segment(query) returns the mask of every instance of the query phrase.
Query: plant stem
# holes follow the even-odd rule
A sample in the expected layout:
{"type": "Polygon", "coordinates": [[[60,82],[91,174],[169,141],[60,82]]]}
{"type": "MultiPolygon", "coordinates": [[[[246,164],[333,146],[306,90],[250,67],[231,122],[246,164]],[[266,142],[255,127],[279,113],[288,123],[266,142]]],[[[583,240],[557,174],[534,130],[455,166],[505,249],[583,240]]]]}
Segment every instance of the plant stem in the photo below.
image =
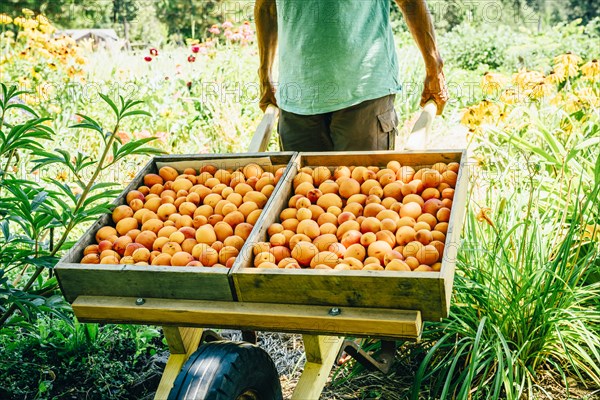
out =
{"type": "Polygon", "coordinates": [[[3,179],[7,175],[9,167],[10,167],[10,163],[16,151],[16,149],[13,149],[9,154],[5,167],[3,171],[3,179]]]}

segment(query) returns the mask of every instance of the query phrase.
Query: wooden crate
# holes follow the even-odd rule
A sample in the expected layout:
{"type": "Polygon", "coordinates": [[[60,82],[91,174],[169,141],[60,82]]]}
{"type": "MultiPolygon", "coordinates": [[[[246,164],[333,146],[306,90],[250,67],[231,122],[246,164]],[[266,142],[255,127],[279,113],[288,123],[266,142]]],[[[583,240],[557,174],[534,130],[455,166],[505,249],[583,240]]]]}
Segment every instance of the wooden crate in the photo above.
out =
{"type": "Polygon", "coordinates": [[[279,195],[261,217],[261,223],[248,240],[242,262],[233,267],[232,275],[239,302],[248,302],[317,305],[326,305],[334,307],[365,307],[420,311],[424,320],[436,321],[448,315],[454,275],[457,249],[464,214],[467,189],[466,151],[440,150],[438,151],[406,152],[402,153],[386,151],[380,152],[332,153],[300,153],[296,167],[284,184],[279,195]],[[267,228],[278,219],[279,213],[285,208],[293,190],[293,178],[302,166],[325,166],[334,167],[342,165],[385,166],[390,160],[396,160],[403,164],[419,168],[431,166],[437,162],[459,162],[460,166],[450,220],[446,239],[444,256],[440,272],[418,272],[306,270],[252,269],[250,244],[267,240],[267,228]]]}
{"type": "MultiPolygon", "coordinates": [[[[110,215],[106,214],[94,223],[77,243],[60,261],[55,268],[61,289],[67,300],[72,303],[79,296],[103,296],[201,300],[211,300],[232,301],[234,297],[228,276],[230,270],[226,268],[118,265],[102,265],[80,264],[84,249],[87,245],[95,243],[95,234],[100,227],[108,225],[114,226],[110,215]]],[[[180,172],[189,166],[197,169],[203,165],[212,164],[220,168],[239,168],[253,161],[264,166],[287,166],[285,175],[291,173],[296,153],[285,152],[283,153],[263,153],[184,155],[162,156],[154,157],[137,175],[119,197],[115,200],[114,205],[125,204],[126,193],[142,185],[144,176],[150,173],[157,173],[158,169],[165,165],[172,166],[180,172]]],[[[265,209],[277,198],[285,179],[281,179],[266,205],[265,209]]]]}

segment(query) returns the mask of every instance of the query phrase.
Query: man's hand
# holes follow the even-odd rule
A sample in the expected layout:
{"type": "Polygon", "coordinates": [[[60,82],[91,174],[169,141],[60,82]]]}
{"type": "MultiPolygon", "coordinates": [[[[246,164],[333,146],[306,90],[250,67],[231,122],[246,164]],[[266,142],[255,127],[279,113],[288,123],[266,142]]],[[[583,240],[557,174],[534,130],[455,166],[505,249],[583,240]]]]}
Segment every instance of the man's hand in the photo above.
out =
{"type": "Polygon", "coordinates": [[[420,104],[422,108],[429,100],[434,100],[437,106],[437,114],[441,115],[447,102],[449,97],[444,73],[440,62],[439,68],[433,71],[428,71],[424,83],[424,89],[422,95],[420,104]]]}
{"type": "Polygon", "coordinates": [[[260,91],[261,89],[261,97],[259,102],[259,106],[262,111],[266,111],[267,107],[271,104],[277,106],[275,95],[275,89],[272,82],[270,80],[266,80],[261,83],[260,91]]]}

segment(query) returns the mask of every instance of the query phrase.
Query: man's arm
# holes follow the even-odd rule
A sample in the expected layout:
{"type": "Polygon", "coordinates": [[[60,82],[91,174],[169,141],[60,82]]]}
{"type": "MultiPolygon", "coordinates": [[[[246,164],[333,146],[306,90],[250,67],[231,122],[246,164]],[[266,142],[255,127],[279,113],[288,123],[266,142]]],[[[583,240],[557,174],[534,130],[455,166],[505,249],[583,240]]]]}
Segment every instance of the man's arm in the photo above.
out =
{"type": "Polygon", "coordinates": [[[260,81],[261,97],[259,104],[260,108],[265,111],[268,105],[272,104],[276,105],[275,95],[272,80],[272,68],[276,52],[278,40],[277,9],[275,0],[256,0],[255,5],[254,14],[256,25],[256,33],[260,60],[260,64],[258,72],[260,81]]]}
{"type": "Polygon", "coordinates": [[[414,39],[422,54],[425,63],[426,71],[426,76],[424,84],[424,89],[421,100],[421,106],[424,106],[427,101],[434,100],[438,107],[438,114],[441,114],[445,105],[448,100],[448,96],[444,73],[443,72],[443,61],[438,51],[433,24],[425,0],[395,0],[403,14],[409,29],[414,39]]]}

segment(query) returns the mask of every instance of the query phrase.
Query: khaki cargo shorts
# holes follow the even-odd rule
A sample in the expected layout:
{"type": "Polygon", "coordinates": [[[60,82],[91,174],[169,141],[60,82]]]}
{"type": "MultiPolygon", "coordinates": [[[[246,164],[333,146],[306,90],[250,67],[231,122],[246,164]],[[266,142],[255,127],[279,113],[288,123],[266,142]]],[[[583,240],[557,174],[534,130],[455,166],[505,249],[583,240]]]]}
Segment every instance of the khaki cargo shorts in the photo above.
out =
{"type": "Polygon", "coordinates": [[[394,106],[395,95],[390,95],[380,98],[366,101],[344,109],[328,113],[312,115],[301,115],[281,110],[278,126],[281,148],[285,151],[304,151],[308,152],[325,151],[352,151],[389,150],[393,149],[397,133],[398,118],[394,106]]]}

